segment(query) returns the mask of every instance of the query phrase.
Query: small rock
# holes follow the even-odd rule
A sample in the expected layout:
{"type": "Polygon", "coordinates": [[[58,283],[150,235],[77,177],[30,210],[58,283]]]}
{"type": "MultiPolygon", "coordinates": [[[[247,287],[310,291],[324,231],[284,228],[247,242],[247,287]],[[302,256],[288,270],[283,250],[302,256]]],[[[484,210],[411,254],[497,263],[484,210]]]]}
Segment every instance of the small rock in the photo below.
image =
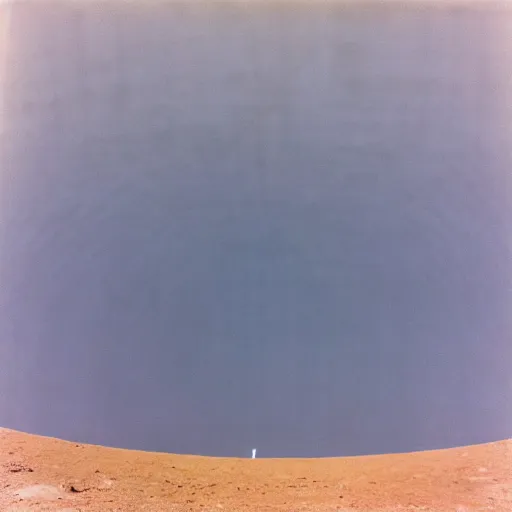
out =
{"type": "Polygon", "coordinates": [[[98,488],[100,490],[105,490],[110,489],[113,485],[113,480],[108,479],[104,479],[102,484],[98,485],[97,489],[98,488]]]}
{"type": "Polygon", "coordinates": [[[72,484],[67,487],[68,492],[76,493],[80,493],[88,491],[90,488],[91,487],[86,487],[82,484],[74,483],[76,484],[72,484]]]}
{"type": "Polygon", "coordinates": [[[4,465],[4,466],[7,470],[8,471],[13,473],[24,472],[33,472],[33,469],[24,465],[20,463],[9,463],[4,465]]]}
{"type": "Polygon", "coordinates": [[[49,485],[33,485],[35,486],[26,487],[19,490],[14,494],[21,499],[36,499],[53,500],[57,500],[61,495],[61,491],[57,487],[49,485]]]}

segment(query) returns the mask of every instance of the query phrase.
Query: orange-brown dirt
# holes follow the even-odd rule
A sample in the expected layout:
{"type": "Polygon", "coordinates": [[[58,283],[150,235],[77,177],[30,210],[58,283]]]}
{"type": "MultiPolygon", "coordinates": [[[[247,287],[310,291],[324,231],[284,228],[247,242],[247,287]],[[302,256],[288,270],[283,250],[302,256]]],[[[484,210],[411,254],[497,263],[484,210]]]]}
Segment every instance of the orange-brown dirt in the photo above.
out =
{"type": "Polygon", "coordinates": [[[0,428],[0,511],[5,512],[52,511],[71,512],[188,511],[227,512],[250,511],[335,511],[339,512],[442,511],[462,512],[489,511],[512,512],[512,440],[451,449],[403,454],[317,459],[257,459],[219,458],[144,452],[80,444],[0,428]]]}

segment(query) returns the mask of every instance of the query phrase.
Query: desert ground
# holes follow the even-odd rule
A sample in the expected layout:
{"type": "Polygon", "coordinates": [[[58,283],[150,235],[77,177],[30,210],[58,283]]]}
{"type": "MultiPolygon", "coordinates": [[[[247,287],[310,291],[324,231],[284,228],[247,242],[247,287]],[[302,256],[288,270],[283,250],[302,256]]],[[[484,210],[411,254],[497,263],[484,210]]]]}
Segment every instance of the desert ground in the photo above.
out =
{"type": "Polygon", "coordinates": [[[145,452],[82,444],[0,428],[0,508],[1,512],[56,511],[64,512],[195,511],[287,511],[291,512],[308,511],[365,512],[412,511],[441,512],[512,511],[512,439],[486,444],[449,449],[402,454],[313,459],[260,459],[220,458],[145,452]]]}

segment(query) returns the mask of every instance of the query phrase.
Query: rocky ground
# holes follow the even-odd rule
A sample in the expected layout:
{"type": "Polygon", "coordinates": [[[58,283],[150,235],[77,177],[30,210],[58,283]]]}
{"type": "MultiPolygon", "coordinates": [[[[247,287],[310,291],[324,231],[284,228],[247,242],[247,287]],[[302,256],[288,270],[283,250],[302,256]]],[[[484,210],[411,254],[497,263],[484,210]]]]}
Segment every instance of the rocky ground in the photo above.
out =
{"type": "Polygon", "coordinates": [[[0,512],[57,511],[63,512],[198,511],[212,512],[273,511],[377,512],[406,511],[445,512],[512,511],[512,440],[453,449],[405,454],[319,459],[250,459],[218,458],[152,453],[79,444],[0,428],[0,512]]]}

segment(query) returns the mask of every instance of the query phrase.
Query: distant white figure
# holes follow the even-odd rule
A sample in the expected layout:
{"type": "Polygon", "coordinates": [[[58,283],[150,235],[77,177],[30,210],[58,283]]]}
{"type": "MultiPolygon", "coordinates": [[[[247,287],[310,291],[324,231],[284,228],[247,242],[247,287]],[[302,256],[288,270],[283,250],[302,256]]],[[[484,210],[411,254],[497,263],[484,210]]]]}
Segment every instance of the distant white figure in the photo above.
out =
{"type": "Polygon", "coordinates": [[[256,457],[256,449],[252,449],[252,459],[255,459],[256,457]]]}

